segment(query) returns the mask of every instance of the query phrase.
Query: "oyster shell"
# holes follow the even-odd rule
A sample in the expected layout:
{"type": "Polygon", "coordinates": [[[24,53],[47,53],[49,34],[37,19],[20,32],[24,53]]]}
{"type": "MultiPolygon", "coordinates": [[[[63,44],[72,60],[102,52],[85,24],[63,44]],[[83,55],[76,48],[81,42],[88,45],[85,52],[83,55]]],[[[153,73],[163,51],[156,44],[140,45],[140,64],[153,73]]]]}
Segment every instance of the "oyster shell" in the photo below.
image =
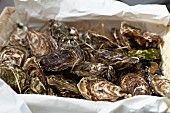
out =
{"type": "Polygon", "coordinates": [[[119,98],[125,96],[125,94],[120,91],[122,91],[121,87],[117,86],[112,83],[105,80],[105,79],[94,77],[83,77],[78,84],[78,86],[77,84],[79,90],[84,98],[87,99],[97,101],[115,101],[119,98]]]}
{"type": "Polygon", "coordinates": [[[56,45],[52,39],[50,39],[50,37],[43,34],[39,32],[35,31],[30,31],[29,33],[28,31],[27,41],[28,39],[29,46],[33,55],[37,57],[41,57],[46,55],[50,53],[56,49],[57,48],[56,45]]]}
{"type": "Polygon", "coordinates": [[[30,82],[29,87],[30,85],[30,90],[31,90],[36,93],[39,94],[44,94],[46,93],[47,81],[45,76],[39,64],[36,60],[36,57],[30,57],[32,58],[28,58],[23,67],[23,69],[27,74],[28,76],[27,77],[30,82]]]}
{"type": "Polygon", "coordinates": [[[148,73],[153,75],[157,73],[157,71],[161,71],[160,70],[159,66],[157,62],[150,62],[150,65],[148,69],[148,73]]]}
{"type": "Polygon", "coordinates": [[[68,78],[64,77],[64,75],[49,75],[51,76],[47,76],[47,79],[49,87],[53,89],[53,92],[57,94],[58,95],[66,97],[80,97],[81,95],[76,85],[76,82],[71,79],[66,79],[68,78]]]}
{"type": "Polygon", "coordinates": [[[112,66],[107,66],[101,63],[97,63],[87,62],[88,61],[84,62],[85,63],[79,65],[74,68],[73,72],[79,76],[87,77],[92,76],[99,76],[104,78],[108,80],[114,82],[112,81],[116,81],[115,71],[112,66]]]}
{"type": "Polygon", "coordinates": [[[129,67],[133,64],[135,64],[139,62],[139,58],[135,57],[129,57],[124,54],[117,52],[116,52],[105,50],[99,49],[101,50],[98,50],[95,54],[97,60],[102,63],[105,64],[113,66],[113,68],[119,69],[123,69],[127,67],[129,67]]]}
{"type": "Polygon", "coordinates": [[[142,50],[134,50],[128,51],[127,55],[130,56],[137,57],[141,60],[161,60],[161,56],[160,52],[156,49],[152,48],[148,49],[142,50]]]}
{"type": "Polygon", "coordinates": [[[112,32],[111,30],[113,36],[117,43],[120,49],[121,48],[128,48],[130,51],[131,48],[130,43],[127,39],[126,37],[121,35],[120,30],[116,29],[117,28],[112,28],[112,32]]]}
{"type": "Polygon", "coordinates": [[[27,48],[28,46],[28,42],[26,41],[27,31],[28,29],[24,26],[19,25],[21,26],[17,28],[15,32],[14,31],[9,40],[9,44],[11,45],[18,46],[22,46],[27,48]]]}
{"type": "Polygon", "coordinates": [[[52,19],[49,21],[48,30],[49,31],[51,36],[56,39],[58,39],[58,37],[60,37],[64,36],[67,31],[67,27],[68,28],[64,23],[57,21],[53,19],[52,19]]]}
{"type": "Polygon", "coordinates": [[[8,63],[19,66],[22,66],[23,62],[25,61],[28,56],[28,54],[27,50],[21,47],[17,46],[7,46],[3,47],[0,53],[0,61],[8,63]]]}
{"type": "Polygon", "coordinates": [[[129,73],[121,77],[120,85],[123,90],[124,91],[129,93],[133,95],[133,96],[138,95],[149,95],[151,93],[149,87],[148,83],[146,82],[144,78],[140,77],[142,76],[136,73],[129,73]]]}
{"type": "Polygon", "coordinates": [[[29,89],[28,87],[24,93],[25,94],[47,94],[47,90],[45,85],[43,84],[39,78],[40,77],[32,77],[29,85],[29,89]]]}
{"type": "Polygon", "coordinates": [[[89,47],[94,50],[101,49],[109,49],[113,50],[113,48],[117,48],[118,46],[114,41],[103,35],[97,34],[96,33],[91,31],[87,31],[82,37],[80,40],[81,40],[83,44],[84,44],[88,47],[89,47]]]}
{"type": "Polygon", "coordinates": [[[108,68],[107,66],[101,63],[96,63],[88,62],[84,62],[84,63],[75,67],[73,71],[75,71],[73,72],[79,76],[93,76],[101,74],[104,70],[108,68]]]}
{"type": "Polygon", "coordinates": [[[163,41],[158,34],[149,32],[146,32],[140,29],[138,29],[129,25],[128,23],[124,22],[121,23],[120,33],[124,36],[125,36],[130,39],[131,39],[136,42],[139,46],[145,47],[149,48],[147,47],[154,47],[152,48],[159,47],[159,45],[163,43],[163,41]]]}
{"type": "Polygon", "coordinates": [[[77,63],[81,62],[84,58],[84,54],[83,56],[80,49],[80,52],[78,48],[66,48],[68,49],[64,49],[58,50],[42,58],[41,62],[40,62],[43,67],[48,71],[60,71],[65,69],[69,67],[74,67],[77,63]]]}
{"type": "Polygon", "coordinates": [[[79,44],[79,33],[77,29],[73,27],[69,27],[67,26],[63,23],[58,21],[52,20],[50,20],[49,29],[49,31],[51,35],[56,41],[59,47],[60,48],[71,47],[78,46],[79,44]]]}
{"type": "Polygon", "coordinates": [[[23,90],[26,83],[26,79],[27,75],[17,66],[12,65],[10,64],[4,63],[0,63],[0,78],[4,80],[8,85],[18,93],[22,93],[22,89],[23,90]]]}
{"type": "Polygon", "coordinates": [[[163,96],[170,98],[170,80],[165,77],[166,76],[156,75],[150,75],[149,77],[150,85],[153,87],[154,91],[155,92],[163,96]]]}

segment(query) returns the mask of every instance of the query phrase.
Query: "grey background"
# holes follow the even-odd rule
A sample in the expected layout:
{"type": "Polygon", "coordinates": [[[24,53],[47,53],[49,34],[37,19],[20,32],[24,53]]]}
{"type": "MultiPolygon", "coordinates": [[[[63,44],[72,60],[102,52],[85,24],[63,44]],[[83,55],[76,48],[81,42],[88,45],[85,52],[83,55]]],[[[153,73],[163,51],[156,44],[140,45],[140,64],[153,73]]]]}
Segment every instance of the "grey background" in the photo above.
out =
{"type": "Polygon", "coordinates": [[[13,0],[0,0],[0,14],[4,8],[4,7],[9,6],[14,6],[14,4],[13,0]]]}

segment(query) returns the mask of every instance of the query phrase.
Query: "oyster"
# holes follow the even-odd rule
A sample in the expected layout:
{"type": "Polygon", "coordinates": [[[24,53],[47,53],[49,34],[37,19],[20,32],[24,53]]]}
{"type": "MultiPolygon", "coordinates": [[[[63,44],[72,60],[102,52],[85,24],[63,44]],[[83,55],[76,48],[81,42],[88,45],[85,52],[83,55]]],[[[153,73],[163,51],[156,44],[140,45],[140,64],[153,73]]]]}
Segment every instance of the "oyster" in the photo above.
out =
{"type": "Polygon", "coordinates": [[[49,75],[51,76],[47,76],[47,79],[49,87],[53,89],[53,93],[54,92],[58,95],[66,97],[80,97],[81,95],[76,85],[76,82],[71,79],[66,79],[68,78],[64,77],[64,75],[49,75]]]}
{"type": "Polygon", "coordinates": [[[17,31],[14,31],[9,40],[9,44],[11,45],[18,46],[22,46],[27,48],[28,46],[28,42],[26,40],[27,32],[28,30],[26,26],[19,24],[18,25],[18,26],[16,30],[17,31]]]}
{"type": "Polygon", "coordinates": [[[69,67],[74,67],[74,65],[75,65],[84,59],[84,57],[81,53],[81,49],[80,52],[78,48],[70,49],[72,48],[66,48],[68,49],[64,49],[58,50],[50,54],[47,54],[49,55],[43,57],[40,63],[41,63],[42,66],[48,71],[60,71],[65,69],[69,67]]]}
{"type": "Polygon", "coordinates": [[[9,63],[14,65],[21,66],[22,66],[23,62],[25,61],[28,56],[28,54],[27,50],[21,47],[17,46],[7,46],[3,47],[0,53],[0,60],[3,62],[9,63]]]}
{"type": "Polygon", "coordinates": [[[146,82],[144,78],[140,77],[142,76],[136,73],[129,73],[121,77],[120,85],[123,90],[124,91],[133,95],[133,96],[138,95],[149,95],[151,93],[149,87],[148,83],[146,82]]]}
{"type": "Polygon", "coordinates": [[[121,24],[120,33],[124,36],[125,36],[131,40],[132,40],[138,44],[139,46],[144,47],[151,47],[156,48],[154,47],[159,47],[159,45],[163,43],[163,41],[158,34],[149,32],[145,32],[143,31],[144,30],[138,29],[129,25],[127,24],[129,23],[123,22],[121,24]]]}
{"type": "Polygon", "coordinates": [[[117,48],[119,46],[114,42],[112,41],[114,40],[112,40],[107,37],[106,36],[94,33],[94,32],[89,31],[85,33],[80,40],[81,40],[81,42],[87,46],[88,47],[89,47],[94,50],[101,49],[109,49],[113,50],[113,48],[117,48]]]}
{"type": "Polygon", "coordinates": [[[97,63],[87,62],[88,61],[84,62],[85,63],[79,65],[74,68],[73,72],[79,76],[84,76],[82,77],[91,76],[99,76],[104,78],[110,81],[115,81],[116,79],[115,75],[115,71],[112,66],[107,66],[101,63],[97,63]]]}
{"type": "Polygon", "coordinates": [[[79,90],[84,98],[87,99],[97,101],[115,101],[119,98],[125,96],[125,94],[120,91],[122,91],[121,87],[117,86],[112,83],[105,80],[105,79],[94,77],[83,77],[78,84],[78,86],[77,84],[79,90]]]}
{"type": "Polygon", "coordinates": [[[28,87],[24,92],[24,94],[47,94],[47,89],[45,85],[43,84],[39,78],[40,77],[32,77],[29,85],[29,89],[28,87]]]}
{"type": "Polygon", "coordinates": [[[130,51],[131,48],[130,43],[126,38],[126,37],[121,35],[120,30],[116,29],[117,28],[112,28],[112,34],[117,43],[120,49],[121,48],[128,48],[130,51]]]}
{"type": "Polygon", "coordinates": [[[128,51],[127,55],[130,56],[137,57],[141,60],[161,60],[161,56],[160,52],[156,49],[152,48],[148,49],[142,50],[134,50],[128,51]]]}
{"type": "Polygon", "coordinates": [[[58,39],[58,37],[61,37],[65,35],[65,33],[69,32],[67,30],[68,27],[63,23],[58,21],[56,21],[53,19],[52,19],[49,21],[48,30],[49,31],[51,36],[56,39],[58,39]]]}
{"type": "Polygon", "coordinates": [[[12,65],[10,64],[4,63],[0,63],[0,78],[2,79],[12,88],[18,93],[22,93],[22,89],[23,90],[26,83],[26,77],[27,77],[25,73],[17,66],[12,65]]]}
{"type": "Polygon", "coordinates": [[[166,76],[156,75],[150,75],[149,78],[150,84],[153,88],[155,92],[163,96],[170,98],[170,80],[165,77],[166,76]]]}
{"type": "Polygon", "coordinates": [[[58,45],[60,48],[71,47],[78,46],[79,44],[79,33],[77,29],[73,27],[69,27],[67,26],[63,23],[58,21],[52,20],[50,20],[49,29],[49,31],[51,35],[56,41],[58,45]]]}
{"type": "Polygon", "coordinates": [[[129,67],[133,64],[135,64],[139,62],[139,58],[135,57],[129,57],[124,54],[117,52],[116,52],[105,50],[99,49],[101,50],[99,50],[95,53],[96,59],[99,61],[97,62],[101,62],[101,63],[113,66],[113,68],[122,69],[123,69],[127,67],[129,67]]]}
{"type": "Polygon", "coordinates": [[[50,53],[56,49],[57,48],[56,45],[52,39],[49,39],[51,38],[39,32],[35,31],[30,31],[29,33],[28,31],[27,41],[28,39],[29,46],[33,55],[37,57],[41,57],[46,55],[50,53]]]}
{"type": "Polygon", "coordinates": [[[108,68],[107,66],[101,63],[96,63],[88,62],[84,62],[84,63],[75,67],[73,71],[75,71],[73,72],[79,76],[93,76],[101,74],[104,70],[108,68]]]}
{"type": "Polygon", "coordinates": [[[153,75],[160,71],[160,69],[158,63],[154,62],[150,62],[150,65],[148,69],[148,73],[153,75]]]}
{"type": "Polygon", "coordinates": [[[71,47],[76,47],[80,45],[79,42],[80,42],[79,39],[79,35],[78,30],[73,27],[69,27],[68,30],[68,34],[65,34],[65,36],[59,37],[58,38],[58,42],[57,40],[58,45],[60,48],[71,47]]]}
{"type": "Polygon", "coordinates": [[[30,57],[32,58],[28,58],[23,67],[23,69],[27,74],[28,76],[27,77],[30,82],[30,89],[34,92],[38,94],[44,94],[46,93],[47,81],[45,76],[39,64],[36,60],[36,57],[30,57]]]}

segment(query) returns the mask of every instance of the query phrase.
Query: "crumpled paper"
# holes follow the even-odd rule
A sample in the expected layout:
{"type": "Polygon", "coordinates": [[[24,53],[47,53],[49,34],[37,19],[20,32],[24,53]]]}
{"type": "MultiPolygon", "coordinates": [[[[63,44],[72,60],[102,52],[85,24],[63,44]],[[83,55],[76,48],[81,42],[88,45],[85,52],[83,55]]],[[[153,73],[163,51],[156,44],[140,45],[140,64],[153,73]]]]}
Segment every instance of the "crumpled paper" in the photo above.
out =
{"type": "MultiPolygon", "coordinates": [[[[64,21],[69,22],[83,21],[83,22],[79,22],[79,26],[87,25],[91,26],[96,23],[97,24],[101,22],[107,27],[115,24],[116,27],[120,27],[120,22],[124,20],[129,21],[131,24],[143,29],[151,31],[156,32],[162,36],[165,32],[167,30],[166,27],[168,25],[170,17],[168,12],[166,6],[162,5],[143,5],[129,6],[121,2],[112,0],[49,0],[14,0],[16,7],[16,13],[11,16],[8,25],[4,26],[4,31],[8,32],[12,29],[16,22],[22,22],[30,28],[36,28],[42,27],[46,24],[49,19],[55,19],[64,21]],[[158,8],[160,10],[154,10],[158,8]],[[90,20],[84,22],[84,20],[90,20]]],[[[41,95],[27,94],[17,94],[13,91],[0,79],[0,109],[5,113],[42,113],[128,113],[144,113],[153,112],[160,113],[165,112],[168,108],[170,104],[169,98],[161,97],[149,96],[145,95],[137,96],[127,99],[122,100],[115,102],[106,102],[100,101],[96,102],[87,100],[79,99],[58,97],[52,96],[41,95]]]]}
{"type": "Polygon", "coordinates": [[[18,97],[18,96],[4,81],[0,79],[0,112],[3,113],[32,113],[25,102],[24,102],[22,98],[18,97]]]}
{"type": "Polygon", "coordinates": [[[68,98],[59,97],[42,95],[30,94],[16,94],[4,81],[0,79],[0,107],[1,113],[151,113],[149,112],[156,113],[161,113],[165,112],[170,104],[170,100],[164,97],[147,96],[147,95],[136,96],[131,98],[122,100],[115,102],[110,102],[98,101],[98,102],[80,99],[68,98]]]}

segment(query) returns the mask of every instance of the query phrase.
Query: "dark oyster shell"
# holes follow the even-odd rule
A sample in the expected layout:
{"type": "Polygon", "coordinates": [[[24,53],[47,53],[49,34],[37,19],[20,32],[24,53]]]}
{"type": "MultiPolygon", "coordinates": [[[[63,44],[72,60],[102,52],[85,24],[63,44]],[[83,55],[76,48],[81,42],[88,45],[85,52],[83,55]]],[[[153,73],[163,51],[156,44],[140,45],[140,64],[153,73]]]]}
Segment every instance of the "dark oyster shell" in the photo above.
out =
{"type": "Polygon", "coordinates": [[[76,85],[76,82],[71,79],[67,79],[67,78],[63,76],[65,75],[49,75],[51,76],[47,76],[47,80],[50,88],[52,88],[55,93],[61,96],[68,97],[81,97],[80,93],[76,85]]]}
{"type": "Polygon", "coordinates": [[[58,21],[52,20],[50,20],[49,29],[49,31],[51,35],[56,41],[60,49],[61,48],[70,47],[74,47],[79,45],[79,33],[77,29],[73,27],[69,27],[67,26],[63,23],[58,21]]]}
{"type": "Polygon", "coordinates": [[[85,33],[81,40],[82,42],[82,43],[91,48],[94,50],[101,49],[109,49],[113,50],[113,48],[117,48],[119,46],[114,42],[112,41],[114,40],[112,40],[107,37],[103,35],[97,34],[91,31],[89,31],[85,33]]]}
{"type": "MultiPolygon", "coordinates": [[[[30,90],[31,90],[35,93],[40,94],[46,94],[47,81],[45,76],[39,64],[36,60],[36,57],[30,57],[32,58],[28,58],[23,67],[23,70],[27,73],[28,77],[27,77],[30,82],[29,86],[30,90]]],[[[26,91],[25,93],[27,93],[26,91]]]]}
{"type": "Polygon", "coordinates": [[[17,66],[12,65],[10,64],[4,63],[0,63],[0,78],[2,79],[12,88],[18,93],[22,93],[22,89],[23,91],[25,84],[26,86],[26,79],[27,75],[17,66]]]}
{"type": "Polygon", "coordinates": [[[129,57],[124,54],[116,52],[105,50],[101,50],[103,49],[99,50],[95,53],[96,57],[96,58],[98,61],[99,62],[109,65],[113,66],[115,68],[119,69],[123,69],[127,67],[132,66],[132,64],[135,64],[139,62],[139,59],[136,57],[129,57]]]}
{"type": "Polygon", "coordinates": [[[112,32],[113,36],[117,43],[120,49],[121,48],[128,48],[130,51],[131,48],[130,43],[127,39],[126,37],[121,35],[120,30],[116,29],[117,28],[112,28],[112,32]]]}
{"type": "Polygon", "coordinates": [[[66,48],[68,49],[64,49],[58,50],[42,58],[41,62],[40,62],[43,67],[48,71],[60,71],[65,69],[69,67],[73,67],[78,63],[84,59],[84,55],[82,55],[81,50],[79,51],[80,50],[76,48],[72,49],[70,48],[66,48]]]}
{"type": "Polygon", "coordinates": [[[57,48],[54,42],[54,40],[53,42],[51,38],[50,40],[50,37],[43,34],[39,32],[35,31],[32,31],[28,32],[27,40],[29,44],[29,46],[33,55],[37,57],[41,57],[50,53],[56,49],[57,48]]]}
{"type": "Polygon", "coordinates": [[[123,91],[127,92],[133,95],[133,96],[136,95],[149,95],[151,93],[149,87],[148,83],[146,82],[144,78],[142,78],[139,74],[135,73],[129,73],[121,77],[120,86],[122,87],[123,91]]]}
{"type": "Polygon", "coordinates": [[[73,72],[79,76],[93,76],[101,74],[104,70],[108,68],[107,66],[101,63],[96,63],[88,62],[84,62],[84,63],[79,65],[75,67],[73,71],[75,71],[73,72]]]}
{"type": "Polygon", "coordinates": [[[104,78],[110,81],[112,81],[112,82],[117,80],[116,76],[115,75],[115,71],[112,66],[107,66],[101,63],[83,62],[85,63],[79,65],[74,68],[73,72],[79,76],[84,76],[82,77],[91,76],[99,76],[104,78]]]}
{"type": "Polygon", "coordinates": [[[27,50],[21,47],[17,46],[7,46],[3,47],[0,53],[0,61],[8,63],[19,66],[22,66],[23,62],[25,61],[28,56],[28,54],[27,50]]]}
{"type": "Polygon", "coordinates": [[[119,98],[125,96],[125,94],[120,92],[122,91],[121,87],[117,86],[112,83],[107,81],[104,79],[99,78],[95,77],[83,77],[78,84],[78,86],[77,84],[79,90],[84,98],[87,99],[97,101],[115,101],[119,98]]]}
{"type": "Polygon", "coordinates": [[[122,22],[121,24],[120,33],[124,36],[125,36],[130,39],[131,39],[136,42],[139,46],[146,47],[151,47],[156,48],[154,47],[159,47],[159,45],[163,43],[163,41],[158,34],[149,32],[144,32],[143,30],[139,29],[136,28],[131,26],[127,23],[126,22],[122,22]]]}

